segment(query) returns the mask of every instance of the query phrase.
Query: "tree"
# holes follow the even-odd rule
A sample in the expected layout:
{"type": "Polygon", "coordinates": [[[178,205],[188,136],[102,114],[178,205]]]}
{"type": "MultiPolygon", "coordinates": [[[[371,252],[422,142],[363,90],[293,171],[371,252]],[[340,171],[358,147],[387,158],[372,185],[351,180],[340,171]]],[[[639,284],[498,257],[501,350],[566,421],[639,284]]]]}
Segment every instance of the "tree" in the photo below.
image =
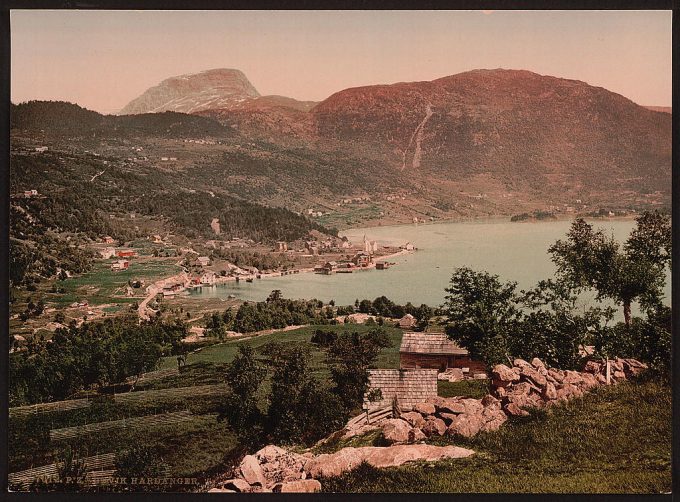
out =
{"type": "Polygon", "coordinates": [[[578,309],[578,297],[564,283],[551,280],[539,281],[534,290],[522,291],[521,300],[523,307],[523,314],[510,341],[511,351],[514,356],[529,360],[536,356],[549,366],[567,369],[577,369],[581,362],[581,350],[584,346],[592,344],[593,338],[605,328],[607,322],[612,319],[613,309],[588,308],[578,309]]]}
{"type": "Polygon", "coordinates": [[[333,391],[342,401],[346,409],[350,411],[360,406],[363,401],[363,396],[368,387],[368,368],[374,363],[382,348],[391,346],[391,341],[384,329],[378,328],[365,333],[352,332],[351,334],[343,333],[333,340],[328,348],[327,361],[329,365],[334,386],[333,391]]]}
{"type": "Polygon", "coordinates": [[[277,442],[301,442],[305,444],[312,443],[341,427],[345,423],[346,416],[341,400],[322,386],[311,374],[309,348],[301,344],[290,344],[270,343],[265,348],[264,353],[269,356],[274,368],[267,420],[270,437],[277,442]]]}
{"type": "Polygon", "coordinates": [[[243,344],[239,348],[239,352],[231,363],[226,367],[225,379],[230,388],[229,392],[223,406],[219,409],[218,419],[222,420],[226,419],[244,444],[256,446],[262,441],[264,416],[257,406],[257,393],[261,382],[266,374],[266,370],[255,358],[254,351],[251,346],[243,344]]]}
{"type": "Polygon", "coordinates": [[[515,282],[502,283],[498,276],[483,272],[478,272],[466,267],[455,269],[451,278],[449,287],[445,290],[448,294],[442,308],[447,319],[446,334],[470,352],[471,357],[485,361],[490,366],[507,362],[511,355],[509,344],[510,335],[514,332],[520,313],[517,307],[519,300],[515,282]]]}
{"type": "Polygon", "coordinates": [[[276,289],[278,290],[272,290],[266,300],[267,303],[275,303],[283,298],[281,290],[276,289]]]}
{"type": "Polygon", "coordinates": [[[559,278],[578,291],[588,288],[596,290],[598,300],[608,298],[622,306],[626,326],[631,327],[631,303],[638,300],[643,309],[650,309],[660,304],[665,280],[665,267],[670,264],[670,223],[668,218],[658,213],[644,213],[637,218],[637,225],[622,249],[613,237],[606,236],[602,230],[594,231],[592,226],[580,218],[574,221],[565,241],[559,240],[549,248],[552,260],[556,264],[559,278]]]}

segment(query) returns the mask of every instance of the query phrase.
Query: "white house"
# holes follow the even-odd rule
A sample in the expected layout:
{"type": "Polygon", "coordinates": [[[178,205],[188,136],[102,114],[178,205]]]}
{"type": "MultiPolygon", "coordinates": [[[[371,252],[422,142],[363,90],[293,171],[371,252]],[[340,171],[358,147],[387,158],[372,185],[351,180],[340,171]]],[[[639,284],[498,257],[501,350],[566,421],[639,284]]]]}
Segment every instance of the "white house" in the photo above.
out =
{"type": "Polygon", "coordinates": [[[104,259],[109,259],[115,256],[116,252],[115,248],[111,247],[106,247],[106,248],[99,250],[99,252],[100,256],[104,259]]]}
{"type": "Polygon", "coordinates": [[[115,271],[126,270],[129,268],[129,261],[127,260],[119,260],[111,264],[111,270],[115,271]]]}
{"type": "Polygon", "coordinates": [[[213,272],[205,272],[200,278],[200,280],[201,284],[210,285],[211,285],[215,284],[216,280],[216,274],[213,272]]]}

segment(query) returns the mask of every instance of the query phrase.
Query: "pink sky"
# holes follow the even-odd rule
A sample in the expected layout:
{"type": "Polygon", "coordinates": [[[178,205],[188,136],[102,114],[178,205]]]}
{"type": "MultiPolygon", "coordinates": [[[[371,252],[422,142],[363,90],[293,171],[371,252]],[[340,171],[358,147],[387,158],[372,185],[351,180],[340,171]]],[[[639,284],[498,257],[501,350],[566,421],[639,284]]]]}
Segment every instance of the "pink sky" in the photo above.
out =
{"type": "Polygon", "coordinates": [[[477,68],[510,68],[581,80],[617,92],[642,105],[670,106],[672,84],[671,37],[671,11],[228,11],[11,11],[12,102],[34,99],[66,100],[107,114],[118,110],[149,87],[170,76],[217,68],[236,68],[242,70],[261,94],[280,94],[303,100],[321,100],[347,87],[404,81],[429,80],[477,68]]]}

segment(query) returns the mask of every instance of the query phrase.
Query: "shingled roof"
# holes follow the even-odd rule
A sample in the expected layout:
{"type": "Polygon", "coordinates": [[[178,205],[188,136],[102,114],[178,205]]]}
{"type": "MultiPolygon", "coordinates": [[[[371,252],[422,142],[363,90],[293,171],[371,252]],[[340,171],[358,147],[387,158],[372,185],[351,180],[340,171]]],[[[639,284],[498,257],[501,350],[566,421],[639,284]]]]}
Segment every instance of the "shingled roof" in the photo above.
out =
{"type": "Polygon", "coordinates": [[[407,408],[424,401],[428,398],[437,396],[437,377],[438,371],[434,369],[411,369],[407,370],[391,369],[369,369],[369,389],[364,396],[363,408],[369,410],[392,405],[393,399],[396,395],[399,406],[407,408]],[[373,401],[369,401],[368,396],[371,390],[380,389],[380,399],[373,401]]]}
{"type": "Polygon", "coordinates": [[[468,351],[460,347],[443,333],[408,332],[403,335],[400,350],[401,353],[429,354],[434,355],[467,355],[468,351]]]}

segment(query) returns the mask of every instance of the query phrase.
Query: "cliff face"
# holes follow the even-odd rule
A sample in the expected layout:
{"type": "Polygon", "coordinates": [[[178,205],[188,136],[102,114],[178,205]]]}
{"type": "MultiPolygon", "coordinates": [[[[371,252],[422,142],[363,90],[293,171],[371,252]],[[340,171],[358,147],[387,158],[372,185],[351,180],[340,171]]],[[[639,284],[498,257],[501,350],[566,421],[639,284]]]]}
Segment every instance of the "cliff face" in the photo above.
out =
{"type": "Polygon", "coordinates": [[[215,69],[193,74],[184,75],[168,78],[156,86],[149,89],[140,96],[129,103],[119,112],[123,115],[129,114],[152,113],[166,111],[189,113],[210,109],[232,106],[249,99],[259,97],[259,94],[241,71],[232,69],[215,69]]]}

